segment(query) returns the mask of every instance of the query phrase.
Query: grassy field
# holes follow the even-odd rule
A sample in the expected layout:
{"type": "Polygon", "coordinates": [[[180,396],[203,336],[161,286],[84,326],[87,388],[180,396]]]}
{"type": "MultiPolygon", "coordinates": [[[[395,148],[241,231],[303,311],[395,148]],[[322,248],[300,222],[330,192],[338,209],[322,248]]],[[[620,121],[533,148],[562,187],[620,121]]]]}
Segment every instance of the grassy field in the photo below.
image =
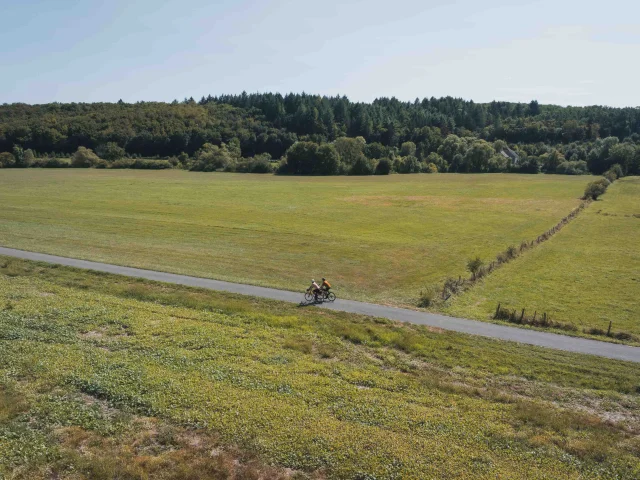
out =
{"type": "Polygon", "coordinates": [[[359,478],[363,479],[488,478],[636,478],[640,477],[640,383],[637,365],[513,344],[274,302],[0,258],[0,477],[17,478],[227,478],[359,478]]]}
{"type": "Polygon", "coordinates": [[[471,318],[490,319],[499,303],[518,310],[524,308],[531,313],[545,311],[558,321],[572,323],[586,329],[596,328],[606,331],[611,320],[613,332],[625,332],[640,337],[640,177],[628,177],[616,181],[601,199],[589,206],[580,216],[551,239],[495,272],[452,303],[446,313],[471,318]]]}
{"type": "Polygon", "coordinates": [[[575,207],[588,179],[584,177],[516,175],[396,175],[388,177],[286,177],[239,174],[199,174],[180,171],[157,171],[41,170],[0,170],[0,245],[94,260],[294,290],[305,288],[313,277],[327,276],[341,297],[387,303],[415,304],[421,289],[444,280],[448,276],[464,275],[467,258],[478,255],[489,260],[509,245],[537,237],[575,207]]]}

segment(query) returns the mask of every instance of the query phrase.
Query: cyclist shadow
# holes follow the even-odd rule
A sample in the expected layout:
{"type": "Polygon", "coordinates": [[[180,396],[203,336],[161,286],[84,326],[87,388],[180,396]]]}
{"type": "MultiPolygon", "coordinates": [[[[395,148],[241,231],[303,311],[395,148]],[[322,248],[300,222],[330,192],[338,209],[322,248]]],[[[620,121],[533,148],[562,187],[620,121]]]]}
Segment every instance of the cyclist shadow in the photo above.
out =
{"type": "Polygon", "coordinates": [[[298,305],[298,307],[308,307],[316,305],[320,305],[323,304],[323,301],[319,300],[318,301],[314,300],[309,300],[311,301],[301,301],[298,305]]]}

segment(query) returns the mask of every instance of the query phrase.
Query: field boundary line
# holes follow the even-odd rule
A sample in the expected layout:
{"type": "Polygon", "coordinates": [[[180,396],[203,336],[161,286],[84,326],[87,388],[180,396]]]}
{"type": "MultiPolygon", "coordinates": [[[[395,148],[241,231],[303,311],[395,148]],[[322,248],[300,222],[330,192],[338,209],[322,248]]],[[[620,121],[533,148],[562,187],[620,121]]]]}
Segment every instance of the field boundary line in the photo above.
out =
{"type": "Polygon", "coordinates": [[[527,241],[522,241],[519,247],[512,245],[502,252],[497,255],[495,260],[488,264],[482,266],[467,279],[462,279],[448,278],[444,283],[441,295],[441,300],[445,302],[454,295],[462,294],[468,291],[481,280],[502,266],[522,256],[525,252],[550,239],[572,221],[594,201],[590,199],[583,199],[581,203],[549,230],[538,236],[535,240],[527,241]]]}

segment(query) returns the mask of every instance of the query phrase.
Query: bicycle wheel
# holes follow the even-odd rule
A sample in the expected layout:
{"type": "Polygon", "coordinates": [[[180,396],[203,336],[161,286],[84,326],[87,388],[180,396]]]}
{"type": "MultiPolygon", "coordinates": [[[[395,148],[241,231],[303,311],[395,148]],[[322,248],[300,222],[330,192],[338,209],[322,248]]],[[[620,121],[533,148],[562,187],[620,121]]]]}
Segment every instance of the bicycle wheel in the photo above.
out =
{"type": "Polygon", "coordinates": [[[332,302],[335,301],[336,297],[334,293],[333,292],[329,292],[326,297],[328,301],[332,302]]]}
{"type": "Polygon", "coordinates": [[[314,298],[314,294],[310,292],[306,292],[304,296],[305,300],[305,301],[309,302],[313,300],[314,298]]]}

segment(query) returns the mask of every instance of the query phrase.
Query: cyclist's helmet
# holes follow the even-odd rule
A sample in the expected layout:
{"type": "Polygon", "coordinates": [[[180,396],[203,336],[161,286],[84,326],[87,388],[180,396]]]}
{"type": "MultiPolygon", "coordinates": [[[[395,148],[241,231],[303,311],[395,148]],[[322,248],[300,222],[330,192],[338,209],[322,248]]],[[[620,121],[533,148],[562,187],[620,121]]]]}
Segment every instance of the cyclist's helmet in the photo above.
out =
{"type": "Polygon", "coordinates": [[[322,280],[323,281],[325,281],[327,279],[323,277],[322,280]]]}
{"type": "Polygon", "coordinates": [[[312,279],[312,283],[315,283],[315,281],[316,280],[312,279]]]}

